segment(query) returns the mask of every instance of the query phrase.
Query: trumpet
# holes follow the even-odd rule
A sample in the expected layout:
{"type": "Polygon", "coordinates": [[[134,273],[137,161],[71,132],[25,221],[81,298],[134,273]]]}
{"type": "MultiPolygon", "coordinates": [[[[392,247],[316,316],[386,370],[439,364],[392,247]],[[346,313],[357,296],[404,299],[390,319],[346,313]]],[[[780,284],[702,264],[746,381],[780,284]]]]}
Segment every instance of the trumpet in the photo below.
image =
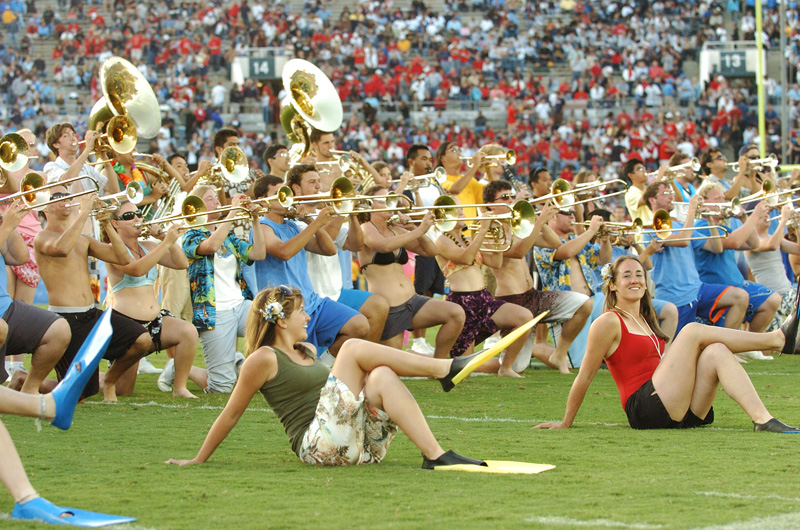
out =
{"type": "Polygon", "coordinates": [[[98,192],[99,190],[99,184],[93,179],[89,179],[95,188],[51,200],[51,196],[50,189],[58,186],[68,186],[70,183],[80,181],[87,177],[76,177],[62,181],[50,184],[46,184],[43,177],[37,173],[32,172],[25,175],[20,183],[20,191],[9,195],[0,199],[0,204],[11,202],[19,198],[23,201],[27,208],[37,211],[41,211],[47,206],[51,204],[98,192]]]}
{"type": "MultiPolygon", "coordinates": [[[[661,182],[670,182],[682,171],[690,167],[694,173],[698,173],[701,169],[701,165],[698,158],[692,157],[688,162],[668,167],[664,172],[661,182]]],[[[658,171],[646,173],[647,178],[658,178],[658,171]]]]}
{"type": "MultiPolygon", "coordinates": [[[[413,191],[423,187],[427,187],[433,185],[437,186],[442,194],[446,194],[446,191],[441,187],[447,180],[447,175],[446,170],[441,166],[439,166],[432,172],[412,177],[409,181],[408,190],[413,191]]],[[[398,184],[402,181],[399,179],[393,179],[388,182],[392,185],[398,184]]]]}
{"type": "MultiPolygon", "coordinates": [[[[22,135],[15,133],[8,133],[0,137],[0,168],[11,173],[18,171],[24,168],[30,160],[39,157],[29,155],[29,145],[22,135]]],[[[6,179],[3,179],[3,186],[6,179]]]]}
{"type": "MultiPolygon", "coordinates": [[[[491,160],[499,160],[498,161],[505,160],[506,165],[512,166],[516,164],[517,157],[515,151],[512,149],[508,149],[504,154],[486,155],[482,156],[484,160],[490,159],[491,160]]],[[[484,164],[487,167],[491,166],[500,165],[498,163],[492,162],[484,164]]],[[[468,166],[470,164],[468,161],[468,166]]]]}
{"type": "MultiPolygon", "coordinates": [[[[748,161],[748,167],[751,169],[767,167],[774,171],[779,164],[778,156],[771,152],[766,158],[754,159],[748,161]]],[[[739,161],[726,163],[728,164],[734,172],[738,172],[740,169],[739,161]]]]}
{"type": "MultiPolygon", "coordinates": [[[[641,220],[637,218],[634,222],[637,228],[633,229],[637,236],[646,233],[654,235],[657,240],[667,240],[673,233],[672,220],[668,211],[662,209],[655,212],[652,225],[644,225],[641,220]]],[[[698,227],[680,228],[674,231],[680,232],[713,229],[723,229],[717,235],[695,236],[668,239],[671,241],[688,241],[714,239],[724,239],[728,237],[728,233],[723,227],[716,225],[708,225],[710,226],[698,227]]]]}

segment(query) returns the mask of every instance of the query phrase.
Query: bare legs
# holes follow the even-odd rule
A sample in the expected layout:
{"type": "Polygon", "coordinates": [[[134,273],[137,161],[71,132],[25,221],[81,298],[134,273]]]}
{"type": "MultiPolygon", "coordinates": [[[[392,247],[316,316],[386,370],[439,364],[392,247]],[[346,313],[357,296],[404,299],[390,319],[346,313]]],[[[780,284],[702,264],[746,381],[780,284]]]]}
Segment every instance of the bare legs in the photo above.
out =
{"type": "Polygon", "coordinates": [[[679,318],[679,314],[676,306],[671,303],[665,303],[658,316],[659,320],[659,324],[662,330],[669,338],[668,345],[674,339],[677,328],[679,318]]]}
{"type": "Polygon", "coordinates": [[[427,459],[435,459],[441,456],[444,452],[433,435],[418,405],[398,376],[423,376],[441,378],[449,373],[452,361],[410,354],[385,346],[373,344],[362,340],[351,340],[342,346],[332,368],[331,373],[344,383],[356,396],[364,389],[366,398],[372,405],[385,411],[398,426],[423,453],[427,459]]]}
{"type": "Polygon", "coordinates": [[[560,338],[554,352],[551,355],[548,364],[556,366],[562,374],[569,374],[569,365],[568,350],[574,340],[583,328],[586,322],[591,315],[593,307],[593,298],[588,298],[570,319],[566,321],[562,324],[562,329],[560,338]]]}
{"type": "Polygon", "coordinates": [[[720,298],[718,304],[720,308],[729,307],[725,316],[725,327],[731,329],[739,329],[743,323],[749,301],[749,296],[745,290],[733,287],[726,290],[720,298]]]}
{"type": "MultiPolygon", "coordinates": [[[[122,379],[123,374],[130,368],[136,365],[139,360],[152,350],[153,346],[149,333],[147,332],[140,335],[131,347],[127,350],[123,356],[115,360],[101,383],[101,389],[105,401],[117,402],[117,392],[116,385],[118,380],[122,379]]],[[[120,391],[120,395],[131,395],[135,381],[135,371],[132,385],[129,381],[130,377],[123,380],[124,386],[120,391]]]]}
{"type": "Polygon", "coordinates": [[[369,332],[364,338],[370,342],[379,343],[390,307],[387,300],[382,296],[373,294],[366,300],[359,310],[360,313],[366,317],[369,325],[369,332]]]}
{"type": "Polygon", "coordinates": [[[436,337],[434,358],[447,359],[454,344],[463,328],[465,321],[465,315],[463,309],[456,304],[436,299],[429,299],[412,319],[412,328],[416,330],[441,325],[436,337]]]}
{"type": "Polygon", "coordinates": [[[781,295],[774,293],[767,298],[767,299],[756,311],[752,319],[749,324],[749,330],[755,332],[762,332],[767,329],[767,328],[772,321],[781,303],[781,295]]]}
{"type": "MultiPolygon", "coordinates": [[[[506,303],[501,306],[491,317],[499,329],[504,330],[511,330],[524,324],[530,321],[533,317],[530,311],[516,304],[506,303]]],[[[514,361],[530,335],[530,330],[506,348],[504,357],[498,370],[498,376],[515,377],[523,377],[512,370],[514,361]]]]}
{"type": "MultiPolygon", "coordinates": [[[[173,385],[173,397],[197,398],[187,388],[187,384],[195,357],[198,334],[195,326],[188,322],[172,317],[164,317],[162,323],[161,339],[163,347],[173,347],[175,374],[173,385]]],[[[196,368],[196,372],[203,369],[196,368]]]]}
{"type": "Polygon", "coordinates": [[[700,418],[705,418],[716,394],[716,385],[721,385],[727,394],[738,403],[753,421],[763,424],[772,417],[763,405],[748,376],[731,352],[767,349],[780,351],[785,341],[782,331],[767,333],[755,333],[691,323],[684,328],[668,349],[652,377],[654,386],[672,420],[680,421],[689,409],[700,418]]]}

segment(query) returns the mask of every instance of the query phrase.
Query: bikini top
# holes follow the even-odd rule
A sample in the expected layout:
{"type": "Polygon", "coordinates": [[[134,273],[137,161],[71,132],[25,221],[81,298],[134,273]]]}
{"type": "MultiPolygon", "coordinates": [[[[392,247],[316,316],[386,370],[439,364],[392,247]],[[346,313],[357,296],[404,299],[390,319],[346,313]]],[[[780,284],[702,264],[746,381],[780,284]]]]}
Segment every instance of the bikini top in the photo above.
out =
{"type": "Polygon", "coordinates": [[[360,269],[362,273],[370,265],[389,265],[395,263],[402,265],[407,264],[409,259],[407,251],[402,246],[399,253],[395,255],[394,251],[388,252],[376,252],[373,257],[371,263],[362,265],[360,269]]]}
{"type": "MultiPolygon", "coordinates": [[[[156,267],[152,267],[144,276],[131,276],[127,274],[124,274],[123,279],[112,287],[112,292],[115,293],[125,288],[131,288],[145,286],[152,286],[155,282],[158,276],[158,273],[156,267]]],[[[135,257],[129,248],[128,251],[134,259],[135,257]]],[[[139,244],[139,248],[143,251],[145,251],[139,244]]]]}
{"type": "Polygon", "coordinates": [[[483,258],[482,253],[478,251],[472,264],[462,264],[456,263],[449,259],[442,268],[442,272],[445,278],[449,278],[453,274],[467,268],[474,266],[478,266],[480,267],[483,263],[483,258]]]}

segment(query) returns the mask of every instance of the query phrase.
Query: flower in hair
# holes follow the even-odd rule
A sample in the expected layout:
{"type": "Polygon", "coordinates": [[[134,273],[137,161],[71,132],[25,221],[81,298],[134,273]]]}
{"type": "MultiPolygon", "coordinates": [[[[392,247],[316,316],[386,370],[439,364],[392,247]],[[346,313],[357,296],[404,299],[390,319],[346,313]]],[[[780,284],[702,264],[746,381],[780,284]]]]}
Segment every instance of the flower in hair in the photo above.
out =
{"type": "Polygon", "coordinates": [[[604,282],[605,281],[610,281],[612,278],[612,265],[610,264],[606,264],[602,267],[601,272],[601,276],[604,282]]]}
{"type": "Polygon", "coordinates": [[[272,301],[268,301],[267,305],[262,309],[260,311],[265,320],[271,323],[276,323],[278,319],[285,318],[285,312],[283,307],[280,303],[273,299],[272,301]]]}

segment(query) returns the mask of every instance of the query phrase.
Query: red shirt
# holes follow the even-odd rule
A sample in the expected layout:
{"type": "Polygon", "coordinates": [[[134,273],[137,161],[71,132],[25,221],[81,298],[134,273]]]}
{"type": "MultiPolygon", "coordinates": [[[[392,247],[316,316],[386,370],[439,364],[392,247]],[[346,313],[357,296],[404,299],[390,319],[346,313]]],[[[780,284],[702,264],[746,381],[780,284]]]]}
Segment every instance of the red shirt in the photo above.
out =
{"type": "Polygon", "coordinates": [[[664,340],[654,336],[648,336],[630,333],[621,317],[615,312],[620,321],[621,333],[620,343],[614,353],[604,360],[618,388],[623,409],[631,395],[644,385],[652,376],[660,362],[660,352],[664,352],[664,340]],[[653,340],[655,338],[658,348],[657,350],[653,340]]]}

